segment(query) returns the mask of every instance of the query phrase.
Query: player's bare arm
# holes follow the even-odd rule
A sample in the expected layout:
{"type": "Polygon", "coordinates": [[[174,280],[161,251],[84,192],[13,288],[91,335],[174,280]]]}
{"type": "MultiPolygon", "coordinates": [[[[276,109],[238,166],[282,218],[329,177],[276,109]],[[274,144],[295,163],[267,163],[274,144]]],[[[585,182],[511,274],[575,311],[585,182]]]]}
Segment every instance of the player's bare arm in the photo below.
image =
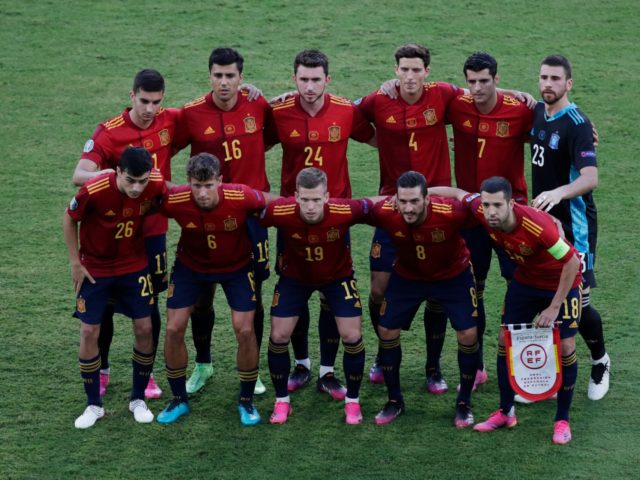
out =
{"type": "Polygon", "coordinates": [[[589,166],[581,169],[580,174],[574,181],[570,183],[549,191],[542,191],[536,198],[532,200],[532,206],[547,212],[563,200],[574,198],[587,193],[595,189],[598,184],[598,171],[596,166],[589,166]]]}
{"type": "Polygon", "coordinates": [[[90,160],[86,159],[80,159],[77,164],[72,177],[72,182],[77,186],[81,186],[85,183],[90,179],[101,174],[114,172],[114,169],[108,169],[98,170],[98,165],[94,162],[90,160]]]}
{"type": "Polygon", "coordinates": [[[576,255],[573,255],[569,261],[565,263],[562,270],[558,288],[549,306],[540,313],[534,325],[538,327],[550,327],[556,319],[560,309],[568,294],[572,287],[573,283],[580,268],[580,261],[576,255]]]}
{"type": "Polygon", "coordinates": [[[458,188],[450,187],[439,186],[437,187],[429,187],[427,192],[431,195],[441,196],[442,197],[453,198],[459,201],[462,201],[464,197],[470,193],[458,188]]]}
{"type": "Polygon", "coordinates": [[[71,275],[74,286],[75,293],[78,294],[85,278],[87,278],[91,283],[95,283],[94,279],[85,267],[81,263],[79,255],[78,230],[78,223],[71,218],[66,211],[63,216],[63,232],[69,255],[69,259],[71,270],[71,275]]]}

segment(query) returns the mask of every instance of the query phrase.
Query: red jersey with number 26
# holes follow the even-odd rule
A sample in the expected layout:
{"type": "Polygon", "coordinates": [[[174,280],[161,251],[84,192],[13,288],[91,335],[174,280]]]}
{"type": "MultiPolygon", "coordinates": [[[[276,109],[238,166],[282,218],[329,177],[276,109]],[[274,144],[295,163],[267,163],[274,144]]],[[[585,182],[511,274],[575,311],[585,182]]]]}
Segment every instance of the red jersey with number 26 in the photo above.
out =
{"type": "Polygon", "coordinates": [[[152,170],[146,188],[138,198],[130,198],[119,190],[116,184],[116,172],[108,173],[94,177],[82,186],[67,208],[67,212],[72,219],[80,223],[80,257],[82,265],[95,277],[109,277],[123,275],[141,270],[149,263],[145,251],[142,225],[144,216],[159,204],[166,189],[163,177],[158,171],[152,170]]]}
{"type": "MultiPolygon", "coordinates": [[[[577,252],[573,246],[561,237],[557,225],[547,213],[531,207],[514,203],[514,212],[516,219],[516,226],[514,230],[508,233],[488,226],[484,216],[481,201],[479,194],[470,194],[465,196],[464,201],[476,217],[486,229],[493,241],[504,249],[517,265],[514,275],[515,279],[524,284],[536,288],[555,291],[558,287],[563,267],[577,252]]],[[[573,289],[581,283],[582,275],[579,271],[573,284],[573,289]]]]}
{"type": "MultiPolygon", "coordinates": [[[[171,172],[170,161],[173,150],[173,142],[177,123],[180,119],[180,111],[176,109],[167,109],[161,108],[148,128],[142,129],[135,125],[131,119],[129,113],[131,109],[127,108],[123,113],[99,125],[90,140],[85,143],[81,159],[87,159],[97,164],[99,169],[116,169],[120,158],[125,149],[131,146],[136,147],[143,147],[151,154],[154,168],[158,170],[166,180],[171,180],[171,172]]],[[[168,228],[168,221],[160,215],[154,214],[146,218],[144,224],[144,236],[151,236],[166,233],[168,228]]]]}
{"type": "Polygon", "coordinates": [[[244,185],[222,183],[218,189],[219,203],[211,210],[205,210],[199,207],[193,197],[190,186],[186,185],[172,188],[166,193],[161,210],[167,216],[175,219],[182,229],[176,255],[184,265],[197,272],[206,273],[224,273],[236,271],[244,266],[251,260],[252,248],[246,225],[246,217],[265,208],[265,199],[263,194],[244,185]]]}

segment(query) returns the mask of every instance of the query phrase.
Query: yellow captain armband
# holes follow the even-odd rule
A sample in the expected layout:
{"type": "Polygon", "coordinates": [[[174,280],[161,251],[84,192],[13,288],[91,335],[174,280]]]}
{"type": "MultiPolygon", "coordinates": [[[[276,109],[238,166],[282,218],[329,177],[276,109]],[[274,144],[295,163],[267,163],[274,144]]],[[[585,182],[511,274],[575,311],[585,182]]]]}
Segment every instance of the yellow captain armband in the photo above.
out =
{"type": "Polygon", "coordinates": [[[548,253],[552,255],[555,259],[559,260],[563,258],[567,253],[570,249],[570,247],[564,239],[559,238],[557,242],[551,247],[547,249],[548,253]]]}

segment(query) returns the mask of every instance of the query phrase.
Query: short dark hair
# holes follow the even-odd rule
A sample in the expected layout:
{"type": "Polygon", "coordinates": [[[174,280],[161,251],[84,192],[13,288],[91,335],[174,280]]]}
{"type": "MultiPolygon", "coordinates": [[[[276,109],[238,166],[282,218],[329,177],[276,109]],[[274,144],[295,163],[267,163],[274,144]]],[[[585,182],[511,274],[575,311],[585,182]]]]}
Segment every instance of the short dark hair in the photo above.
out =
{"type": "Polygon", "coordinates": [[[463,68],[463,74],[467,77],[467,70],[475,72],[479,72],[485,69],[488,69],[491,76],[495,78],[498,68],[497,60],[491,55],[485,52],[475,52],[466,59],[463,68]]]}
{"type": "Polygon", "coordinates": [[[312,189],[322,185],[326,192],[327,186],[327,177],[325,172],[319,169],[313,167],[309,167],[301,170],[296,177],[296,190],[300,188],[312,189]]]}
{"type": "Polygon", "coordinates": [[[188,178],[200,181],[206,181],[212,178],[218,178],[220,175],[220,160],[215,156],[208,153],[200,153],[190,158],[186,166],[186,173],[188,178]]]}
{"type": "Polygon", "coordinates": [[[401,175],[398,179],[397,184],[397,188],[413,188],[419,186],[421,190],[422,195],[425,196],[427,195],[428,189],[426,178],[421,173],[414,171],[407,171],[401,175]]]}
{"type": "Polygon", "coordinates": [[[319,50],[312,49],[308,49],[302,51],[296,55],[293,66],[294,68],[294,74],[296,74],[299,66],[301,65],[308,68],[322,67],[325,75],[329,75],[329,61],[327,56],[319,50]]]}
{"type": "Polygon", "coordinates": [[[235,63],[237,67],[239,72],[242,73],[243,69],[244,58],[239,52],[234,49],[230,48],[215,48],[211,53],[209,59],[209,72],[214,64],[226,66],[235,63]]]}
{"type": "Polygon", "coordinates": [[[555,67],[560,66],[564,69],[566,76],[567,80],[572,78],[572,66],[569,60],[565,57],[556,53],[555,55],[551,55],[546,57],[542,60],[541,65],[546,65],[555,67]]]}
{"type": "Polygon", "coordinates": [[[164,92],[165,88],[165,84],[164,79],[160,73],[153,69],[143,69],[137,73],[134,79],[132,90],[136,92],[143,90],[147,92],[164,92]]]}
{"type": "Polygon", "coordinates": [[[119,159],[118,166],[121,172],[127,172],[134,177],[139,177],[146,173],[151,171],[153,164],[150,153],[145,148],[141,147],[127,147],[119,159]]]}
{"type": "Polygon", "coordinates": [[[512,187],[510,183],[506,178],[499,176],[494,176],[486,179],[481,183],[480,188],[480,192],[486,192],[491,194],[501,192],[503,192],[506,202],[510,201],[512,197],[512,187]]]}
{"type": "Polygon", "coordinates": [[[414,43],[409,43],[396,49],[395,56],[396,64],[399,64],[400,58],[418,58],[422,59],[424,64],[425,68],[429,66],[430,62],[430,51],[424,46],[420,44],[414,43]]]}

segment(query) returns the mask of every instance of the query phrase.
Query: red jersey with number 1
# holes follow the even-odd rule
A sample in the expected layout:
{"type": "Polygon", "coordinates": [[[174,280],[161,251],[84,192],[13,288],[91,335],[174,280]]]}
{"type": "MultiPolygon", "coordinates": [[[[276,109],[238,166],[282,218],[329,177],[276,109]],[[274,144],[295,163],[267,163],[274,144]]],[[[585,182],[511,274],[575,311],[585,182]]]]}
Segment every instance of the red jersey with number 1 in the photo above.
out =
{"type": "Polygon", "coordinates": [[[352,261],[348,240],[349,227],[363,220],[372,204],[369,200],[330,199],[324,208],[324,219],[316,224],[308,224],[301,218],[299,206],[293,197],[280,199],[270,204],[262,214],[261,225],[278,227],[282,244],[281,256],[278,260],[281,275],[292,278],[306,284],[317,285],[333,281],[348,276],[353,272],[352,261]]]}
{"type": "MultiPolygon", "coordinates": [[[[167,109],[161,108],[148,128],[142,129],[135,125],[131,119],[129,113],[131,109],[127,108],[123,113],[99,125],[96,129],[91,139],[86,142],[80,158],[92,161],[97,164],[100,170],[110,168],[115,170],[122,154],[127,147],[143,147],[151,154],[154,168],[158,170],[166,180],[171,180],[170,160],[173,152],[173,142],[177,123],[180,119],[180,111],[176,109],[167,109]]],[[[144,224],[144,236],[151,236],[166,233],[168,228],[168,220],[161,215],[153,214],[146,218],[144,224]]]]}
{"type": "Polygon", "coordinates": [[[253,101],[248,101],[246,92],[240,90],[235,106],[227,112],[214,104],[212,92],[184,106],[182,110],[183,118],[176,133],[175,145],[178,150],[191,144],[191,156],[204,152],[215,155],[220,161],[224,182],[244,184],[261,191],[269,191],[270,186],[266,176],[265,163],[265,149],[263,135],[263,128],[270,108],[263,96],[253,101]]]}
{"type": "Polygon", "coordinates": [[[206,273],[223,273],[236,271],[244,266],[251,260],[252,248],[246,225],[247,217],[265,208],[265,199],[263,194],[244,185],[222,183],[218,189],[219,203],[211,210],[205,210],[199,207],[193,198],[191,187],[187,185],[172,188],[165,196],[161,211],[167,216],[175,219],[182,229],[176,255],[184,265],[197,272],[206,273]]]}
{"type": "Polygon", "coordinates": [[[67,208],[67,212],[72,219],[80,223],[80,261],[93,277],[109,277],[123,275],[139,271],[147,266],[148,260],[145,251],[142,223],[144,217],[161,202],[163,194],[166,190],[164,179],[158,171],[152,170],[146,188],[138,198],[130,198],[119,190],[116,183],[116,173],[112,172],[97,176],[84,183],[67,208]]]}
{"type": "Polygon", "coordinates": [[[452,125],[454,132],[454,157],[456,181],[458,187],[467,191],[476,192],[480,190],[480,183],[491,176],[501,176],[507,178],[512,185],[514,201],[527,204],[527,186],[524,174],[524,143],[528,141],[530,130],[532,126],[533,111],[516,99],[498,92],[497,104],[489,114],[483,114],[477,110],[472,95],[459,95],[450,105],[448,111],[448,120],[452,125]]]}
{"type": "Polygon", "coordinates": [[[451,172],[449,152],[445,125],[446,113],[449,104],[461,90],[453,85],[441,82],[432,82],[424,85],[424,89],[420,98],[415,104],[409,104],[401,97],[398,89],[398,99],[392,99],[379,91],[371,94],[356,102],[358,108],[376,128],[380,167],[380,195],[391,195],[396,193],[396,181],[402,173],[412,170],[422,173],[427,180],[429,186],[451,186],[451,172]]]}
{"type": "Polygon", "coordinates": [[[281,178],[281,196],[294,196],[297,174],[306,167],[315,167],[324,171],[328,178],[328,190],[331,197],[351,198],[351,188],[348,169],[347,148],[349,137],[363,143],[368,141],[376,134],[371,126],[349,100],[325,93],[323,108],[314,116],[310,116],[301,106],[298,94],[282,102],[272,106],[272,120],[266,130],[266,143],[271,144],[281,143],[283,151],[281,178]]]}

